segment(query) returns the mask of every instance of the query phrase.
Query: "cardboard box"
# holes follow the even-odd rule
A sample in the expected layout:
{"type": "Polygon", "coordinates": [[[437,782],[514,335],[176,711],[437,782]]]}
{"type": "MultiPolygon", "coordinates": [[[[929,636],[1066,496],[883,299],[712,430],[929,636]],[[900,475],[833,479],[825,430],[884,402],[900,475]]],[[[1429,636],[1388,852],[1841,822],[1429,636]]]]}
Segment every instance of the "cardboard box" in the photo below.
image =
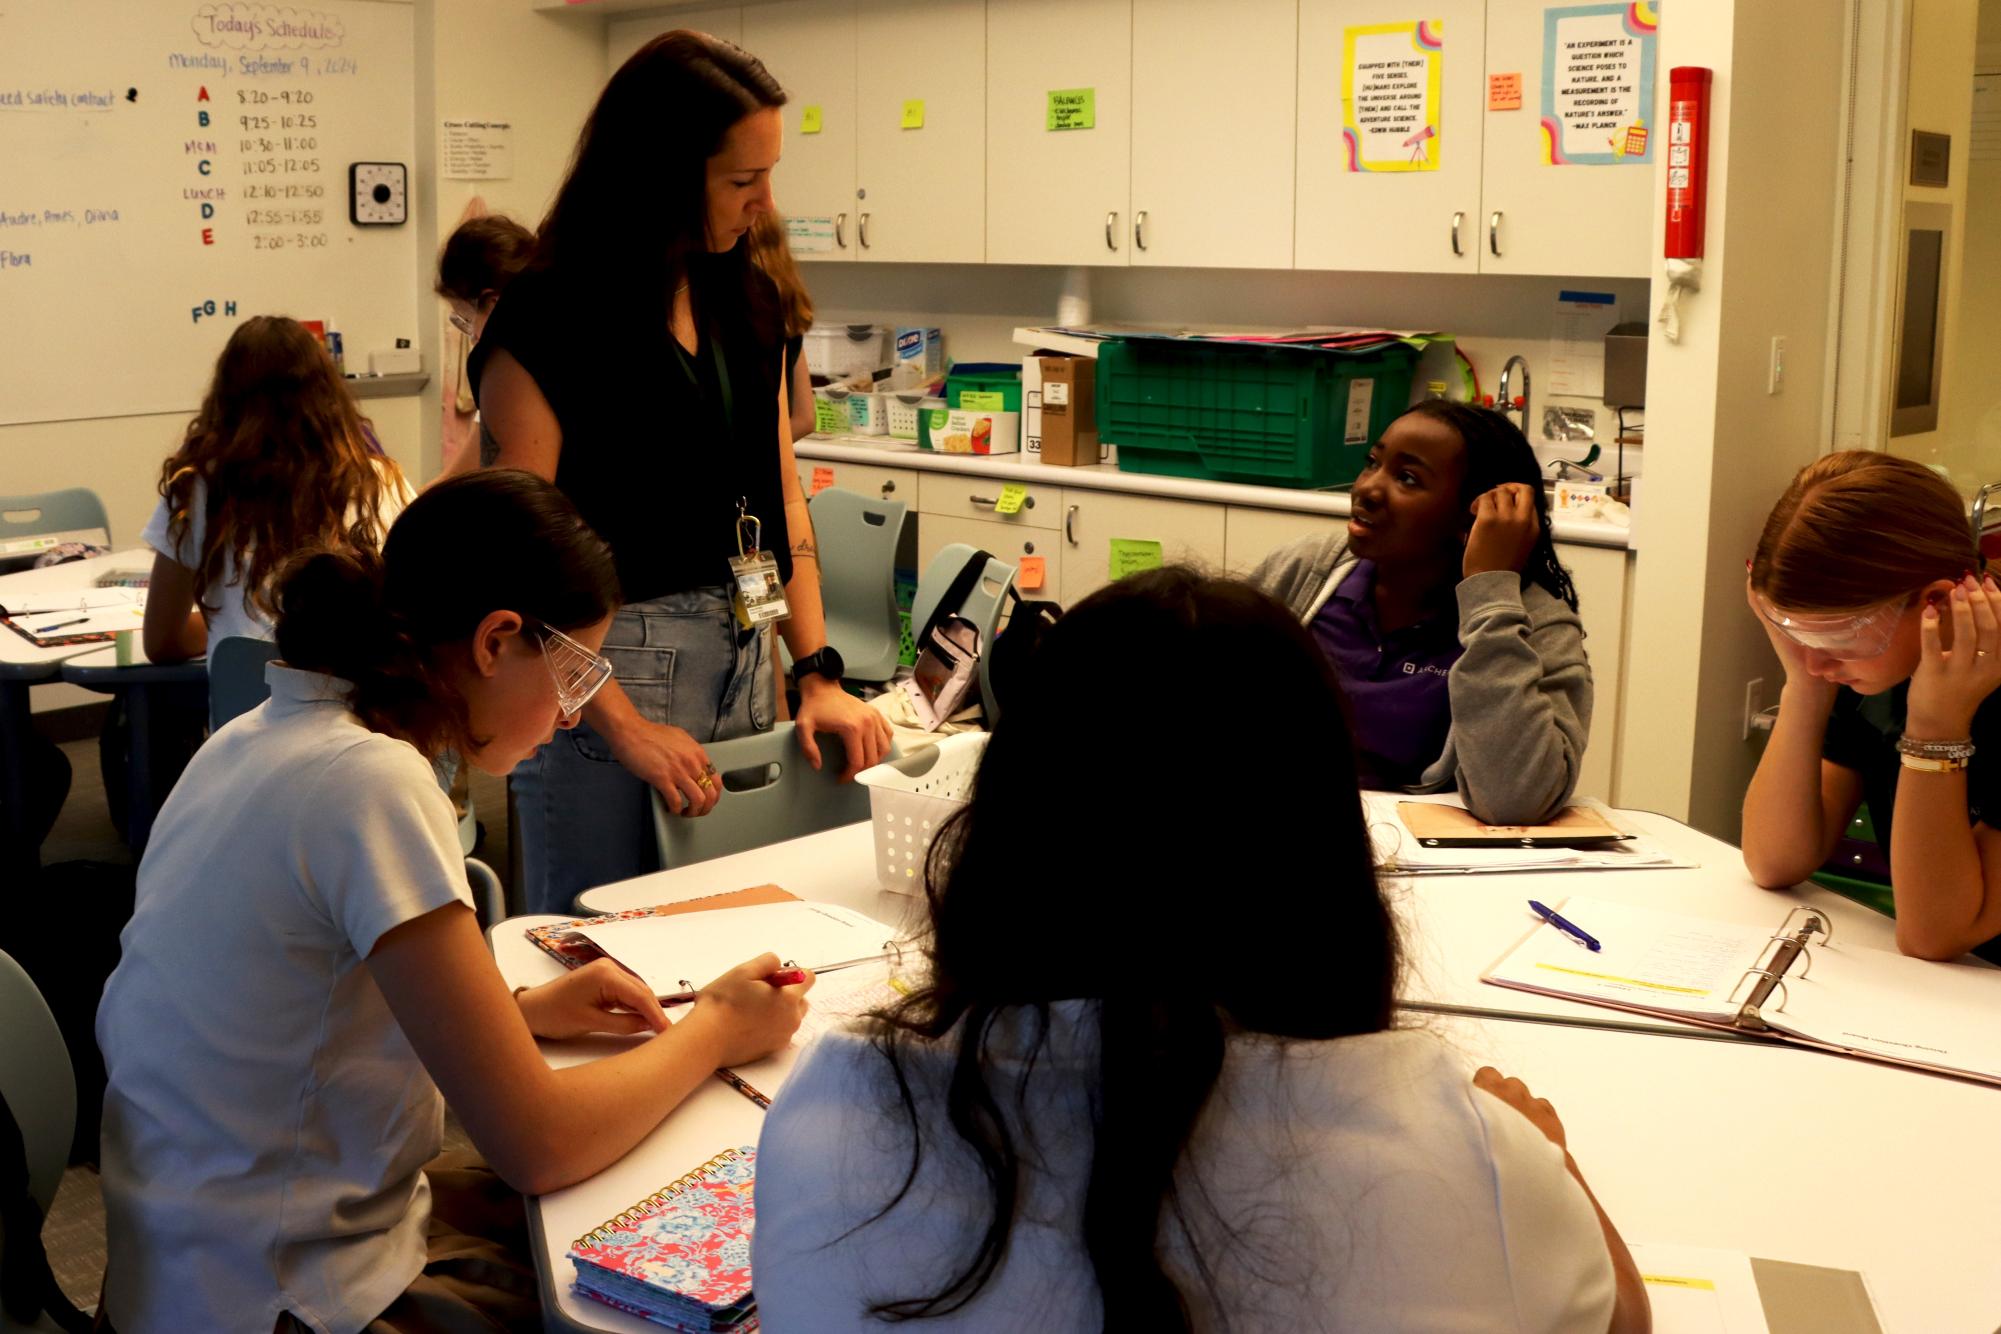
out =
{"type": "Polygon", "coordinates": [[[1038,444],[1042,463],[1063,466],[1094,465],[1101,460],[1095,400],[1095,360],[1073,356],[1046,356],[1037,359],[1040,388],[1038,444]]]}
{"type": "Polygon", "coordinates": [[[937,328],[901,327],[895,330],[895,364],[912,363],[919,367],[929,380],[934,380],[945,372],[941,330],[937,328]]]}
{"type": "Polygon", "coordinates": [[[928,415],[930,446],[940,452],[981,455],[1015,453],[1020,451],[1020,413],[961,408],[932,410],[928,415]]]}

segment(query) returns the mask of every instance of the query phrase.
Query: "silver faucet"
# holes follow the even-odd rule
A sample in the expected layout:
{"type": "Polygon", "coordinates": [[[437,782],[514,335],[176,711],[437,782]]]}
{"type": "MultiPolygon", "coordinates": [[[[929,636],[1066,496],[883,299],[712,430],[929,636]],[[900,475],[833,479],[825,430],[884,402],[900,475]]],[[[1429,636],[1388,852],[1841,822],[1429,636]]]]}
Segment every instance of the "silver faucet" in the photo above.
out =
{"type": "Polygon", "coordinates": [[[1504,416],[1513,409],[1516,395],[1512,392],[1512,375],[1516,366],[1520,367],[1520,426],[1524,436],[1533,439],[1530,432],[1530,402],[1531,384],[1528,364],[1523,356],[1516,355],[1509,358],[1501,372],[1498,383],[1497,406],[1504,416]]]}

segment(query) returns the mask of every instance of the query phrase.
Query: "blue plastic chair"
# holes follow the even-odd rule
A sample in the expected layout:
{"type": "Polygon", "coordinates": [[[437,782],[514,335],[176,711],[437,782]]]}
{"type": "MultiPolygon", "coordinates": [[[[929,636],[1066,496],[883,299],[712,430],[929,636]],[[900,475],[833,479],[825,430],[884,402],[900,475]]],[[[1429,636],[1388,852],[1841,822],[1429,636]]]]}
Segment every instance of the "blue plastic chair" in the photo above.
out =
{"type": "Polygon", "coordinates": [[[277,648],[273,641],[234,636],[225,638],[211,646],[207,659],[210,698],[209,723],[211,732],[268,699],[269,688],[265,678],[265,667],[276,658],[277,648]]]}
{"type": "MultiPolygon", "coordinates": [[[[263,702],[270,694],[264,667],[276,659],[277,647],[274,642],[243,637],[227,637],[213,645],[208,656],[211,732],[263,702]]],[[[502,886],[494,870],[470,854],[476,838],[476,820],[469,793],[466,813],[459,823],[460,843],[475,901],[476,914],[484,927],[507,917],[502,886]]]]}
{"type": "Polygon", "coordinates": [[[873,498],[833,487],[811,498],[808,506],[819,551],[821,589],[828,641],[843,657],[847,679],[868,682],[889,681],[899,664],[901,627],[894,589],[896,551],[907,509],[904,502],[873,498]]]}
{"type": "MultiPolygon", "coordinates": [[[[990,683],[991,648],[1017,568],[996,558],[990,558],[984,572],[958,608],[946,609],[967,619],[977,628],[980,637],[978,670],[984,719],[990,728],[998,713],[990,683]]],[[[941,547],[921,576],[914,599],[911,620],[913,635],[920,635],[956,577],[979,549],[960,542],[941,547]]]]}
{"type": "Polygon", "coordinates": [[[108,518],[100,498],[91,489],[78,487],[21,495],[0,495],[0,539],[40,536],[45,534],[102,530],[104,544],[108,546],[111,540],[108,518]]]}
{"type": "Polygon", "coordinates": [[[834,735],[819,736],[823,766],[816,772],[800,751],[789,720],[766,732],[704,747],[724,784],[724,794],[708,815],[692,818],[671,814],[657,790],[652,794],[657,845],[665,867],[678,867],[870,819],[869,791],[858,783],[837,781],[846,763],[844,744],[834,735]]]}

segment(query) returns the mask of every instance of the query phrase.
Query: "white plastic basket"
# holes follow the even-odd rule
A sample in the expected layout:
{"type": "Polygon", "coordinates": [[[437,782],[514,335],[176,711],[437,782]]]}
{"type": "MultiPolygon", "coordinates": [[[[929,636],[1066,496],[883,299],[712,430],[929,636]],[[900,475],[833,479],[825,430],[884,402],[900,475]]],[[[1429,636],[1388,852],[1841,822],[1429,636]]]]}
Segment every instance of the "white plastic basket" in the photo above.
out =
{"type": "Polygon", "coordinates": [[[836,379],[875,372],[891,365],[894,359],[892,332],[883,326],[865,325],[848,325],[815,326],[804,333],[803,344],[810,373],[836,379]]]}
{"type": "Polygon", "coordinates": [[[945,400],[931,397],[921,392],[905,394],[892,391],[881,395],[884,401],[887,430],[890,438],[913,441],[919,438],[920,411],[927,406],[944,407],[945,400]]]}
{"type": "Polygon", "coordinates": [[[912,894],[922,892],[926,859],[931,843],[947,819],[968,801],[988,735],[982,731],[946,736],[936,745],[862,771],[855,780],[869,789],[878,878],[883,889],[912,894]]]}
{"type": "Polygon", "coordinates": [[[884,394],[856,392],[850,395],[847,400],[851,429],[857,435],[883,435],[887,430],[887,416],[885,404],[889,396],[884,394]]]}

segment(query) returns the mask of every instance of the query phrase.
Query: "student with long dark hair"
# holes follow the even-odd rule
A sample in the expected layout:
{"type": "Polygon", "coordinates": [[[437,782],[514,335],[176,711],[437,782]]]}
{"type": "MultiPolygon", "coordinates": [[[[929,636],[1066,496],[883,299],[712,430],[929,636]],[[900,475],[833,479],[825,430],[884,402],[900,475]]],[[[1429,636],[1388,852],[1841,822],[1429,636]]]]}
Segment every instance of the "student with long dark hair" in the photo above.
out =
{"type": "Polygon", "coordinates": [[[1583,1186],[1550,1107],[1492,1069],[1471,1076],[1446,1045],[1422,1031],[1392,1029],[1399,942],[1374,876],[1340,693],[1324,655],[1285,607],[1244,585],[1174,568],[1131,577],[1088,598],[1047,632],[992,734],[970,804],[935,843],[925,881],[932,928],[928,976],[901,1005],[816,1042],[784,1086],[761,1135],[754,1262],[760,1316],[771,1330],[860,1331],[907,1319],[923,1329],[995,1331],[1439,1330],[1622,1331],[1646,1328],[1646,1300],[1630,1256],[1583,1186]],[[1075,684],[1140,651],[1177,665],[1176,673],[1132,673],[1120,700],[1138,718],[1175,718],[1176,727],[1077,728],[1075,684]],[[1093,837],[1067,840],[1039,863],[1020,835],[1047,807],[1051,756],[1094,789],[1093,837]],[[1163,823],[1194,782],[1250,773],[1258,793],[1211,819],[1163,823]],[[1255,662],[1260,699],[1285,726],[1244,727],[1237,696],[1187,690],[1188,681],[1237,679],[1255,662]]]}
{"type": "Polygon", "coordinates": [[[1830,453],[1800,471],[1770,513],[1749,566],[1746,595],[1785,669],[1778,719],[1742,805],[1744,862],[1759,885],[1790,889],[1825,864],[1864,798],[1889,858],[1898,947],[1906,953],[1945,960],[1993,943],[2001,936],[2001,731],[2001,585],[1985,573],[1957,490],[1923,464],[1871,451],[1830,453]]]}
{"type": "Polygon", "coordinates": [[[723,794],[704,744],[770,728],[774,695],[766,639],[732,610],[733,559],[753,541],[773,556],[791,615],[781,625],[800,688],[796,730],[807,763],[821,764],[816,732],[841,736],[849,776],[887,754],[890,731],[879,715],[839,687],[843,665],[826,640],[816,549],[792,451],[779,298],[743,243],[758,215],[772,211],[770,176],[781,152],[783,91],[758,60],[729,42],[682,30],[649,41],[611,77],[583,129],[566,178],[538,233],[537,260],[503,295],[470,364],[485,423],[500,443],[500,461],[554,480],[612,546],[628,600],[605,643],[618,674],[577,728],[536,754],[513,776],[529,909],[564,913],[579,890],[658,866],[650,791],[680,816],[705,815],[723,794]]]}
{"type": "Polygon", "coordinates": [[[1534,823],[1561,809],[1575,791],[1592,711],[1592,681],[1573,582],[1556,557],[1537,458],[1521,432],[1502,413],[1439,399],[1420,403],[1397,418],[1373,447],[1353,488],[1351,518],[1344,531],[1296,543],[1269,556],[1249,577],[1294,610],[1332,659],[1354,711],[1364,786],[1424,792],[1456,788],[1475,815],[1496,824],[1534,823]]]}
{"type": "Polygon", "coordinates": [[[788,1040],[804,1013],[803,988],[770,985],[780,960],[769,954],[722,975],[672,1030],[651,991],[606,961],[510,995],[475,922],[451,809],[429,763],[447,745],[487,772],[501,775],[573,718],[607,671],[597,651],[618,600],[611,553],[555,488],[523,472],[486,470],[438,483],[406,510],[379,554],[351,547],[297,557],[276,584],[278,663],[268,670],[272,698],[209,738],[162,809],[137,875],[136,906],[95,1029],[107,1066],[101,1158],[109,1256],[103,1313],[122,1334],[221,1330],[418,1331],[529,1327],[540,1318],[516,1191],[542,1193],[588,1177],[625,1154],[715,1068],[766,1054],[788,1040]],[[552,1070],[532,1040],[600,1031],[658,1036],[604,1061],[552,1070]],[[431,1164],[442,1135],[443,1093],[488,1163],[431,1164]],[[485,544],[480,561],[459,558],[469,537],[485,544]]]}

